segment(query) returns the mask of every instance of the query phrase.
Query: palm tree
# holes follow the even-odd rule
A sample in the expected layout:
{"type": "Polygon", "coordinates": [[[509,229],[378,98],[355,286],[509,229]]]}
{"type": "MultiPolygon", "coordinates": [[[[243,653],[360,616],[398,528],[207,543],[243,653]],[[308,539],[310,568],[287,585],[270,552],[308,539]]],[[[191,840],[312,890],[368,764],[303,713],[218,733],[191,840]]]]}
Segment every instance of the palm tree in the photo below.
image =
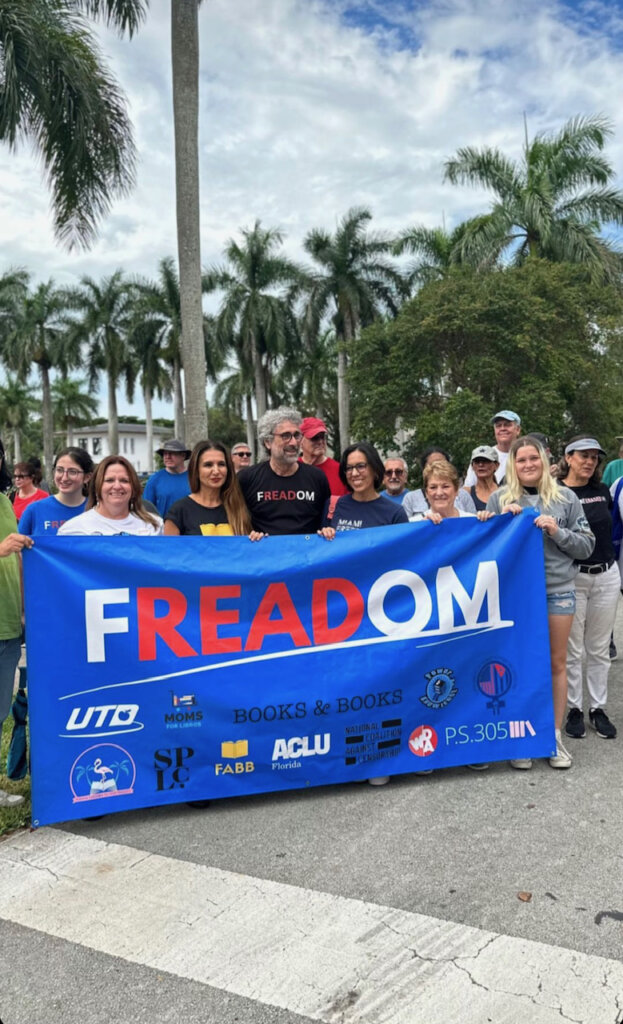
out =
{"type": "Polygon", "coordinates": [[[199,84],[199,52],[198,9],[200,0],[186,0],[182,3],[171,0],[171,40],[175,151],[178,258],[180,278],[181,348],[184,371],[186,418],[186,443],[192,446],[207,435],[206,371],[201,276],[198,134],[199,84]]]}
{"type": "Polygon", "coordinates": [[[132,305],[135,298],[135,286],[126,280],[122,271],[118,270],[99,283],[87,276],[81,277],[81,286],[68,292],[71,307],[82,315],[73,322],[72,335],[73,342],[86,345],[89,385],[92,389],[100,372],[104,371],[107,379],[108,397],[108,439],[110,452],[116,454],[119,448],[117,399],[116,392],[120,382],[125,378],[127,394],[131,398],[136,372],[136,366],[131,357],[128,338],[132,320],[132,305]]]}
{"type": "Polygon", "coordinates": [[[271,367],[277,358],[298,342],[298,329],[293,304],[293,290],[301,284],[301,270],[281,252],[283,233],[277,229],[263,229],[257,220],[252,229],[242,229],[242,245],[231,239],[225,248],[226,266],[212,267],[205,276],[207,288],[223,289],[225,293],[216,322],[217,334],[223,344],[236,350],[240,362],[248,370],[252,368],[257,414],[260,418],[267,409],[270,386],[271,367]]]}
{"type": "Polygon", "coordinates": [[[245,421],[247,442],[251,451],[255,456],[255,427],[253,415],[253,396],[254,392],[252,368],[244,358],[244,346],[239,335],[235,335],[231,348],[236,360],[236,365],[227,364],[222,367],[224,373],[220,377],[214,391],[214,404],[216,408],[227,410],[234,410],[245,421]]]}
{"type": "Polygon", "coordinates": [[[386,257],[391,250],[391,242],[386,236],[365,230],[373,214],[366,208],[351,208],[340,222],[334,235],[322,230],[312,230],[303,241],[304,248],[320,267],[320,272],[313,275],[310,287],[310,318],[319,320],[330,310],[338,341],[338,396],[340,447],[344,447],[350,441],[350,407],[347,381],[348,347],[360,328],[370,323],[384,311],[395,314],[405,291],[405,283],[399,272],[386,257]]]}
{"type": "Polygon", "coordinates": [[[18,462],[22,460],[21,441],[22,434],[38,404],[32,395],[31,387],[7,373],[7,383],[0,387],[0,422],[11,431],[13,439],[13,461],[18,462]]]}
{"type": "Polygon", "coordinates": [[[66,431],[66,442],[69,447],[74,444],[73,432],[76,425],[83,424],[91,417],[96,415],[98,410],[98,402],[89,391],[86,380],[73,378],[66,376],[62,376],[53,381],[51,389],[57,426],[66,431]]]}
{"type": "Polygon", "coordinates": [[[16,371],[22,380],[27,380],[32,364],[37,366],[40,378],[42,397],[42,423],[45,472],[51,473],[53,458],[53,417],[50,372],[53,368],[66,368],[72,360],[66,317],[68,298],[64,290],[56,288],[53,280],[38,285],[32,293],[25,294],[18,310],[13,329],[8,334],[3,346],[4,356],[7,366],[16,371]]]}
{"type": "Polygon", "coordinates": [[[103,17],[122,33],[134,34],[146,12],[146,0],[0,0],[0,139],[14,149],[21,138],[28,138],[41,158],[51,188],[56,236],[69,245],[88,245],[94,240],[98,223],[109,208],[114,197],[128,192],[134,181],[135,149],[123,94],[101,58],[99,48],[83,14],[103,17]]]}
{"type": "Polygon", "coordinates": [[[527,137],[521,162],[512,161],[496,149],[465,147],[445,163],[445,179],[455,184],[464,183],[486,188],[495,195],[489,214],[478,219],[464,237],[461,248],[466,255],[475,248],[509,253],[515,263],[521,264],[531,255],[556,262],[565,261],[584,266],[593,282],[620,281],[621,259],[617,248],[599,235],[606,224],[623,225],[623,193],[612,186],[615,176],[611,164],[601,155],[607,138],[613,133],[611,123],[602,116],[574,117],[556,134],[539,133],[530,143],[527,137]]]}
{"type": "Polygon", "coordinates": [[[467,252],[463,247],[466,236],[473,238],[484,219],[479,217],[461,223],[450,232],[444,227],[430,229],[420,224],[404,230],[394,243],[393,250],[396,255],[411,253],[417,257],[407,268],[406,277],[409,286],[417,288],[431,281],[438,280],[445,276],[452,267],[461,264],[468,264],[486,269],[490,269],[498,259],[499,253],[488,246],[486,251],[480,252],[474,243],[467,252]]]}

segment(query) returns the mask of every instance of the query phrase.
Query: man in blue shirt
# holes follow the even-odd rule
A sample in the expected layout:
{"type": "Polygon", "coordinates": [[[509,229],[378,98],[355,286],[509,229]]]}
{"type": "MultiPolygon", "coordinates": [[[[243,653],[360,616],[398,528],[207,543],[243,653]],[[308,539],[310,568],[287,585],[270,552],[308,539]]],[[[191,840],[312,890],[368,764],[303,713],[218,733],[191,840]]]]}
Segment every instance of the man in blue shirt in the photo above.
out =
{"type": "Polygon", "coordinates": [[[184,464],[190,457],[191,451],[185,447],[184,443],[177,439],[172,439],[165,442],[157,452],[162,458],[165,467],[151,476],[144,489],[143,497],[154,504],[163,520],[170,506],[176,501],[186,496],[191,492],[187,472],[184,464]]]}

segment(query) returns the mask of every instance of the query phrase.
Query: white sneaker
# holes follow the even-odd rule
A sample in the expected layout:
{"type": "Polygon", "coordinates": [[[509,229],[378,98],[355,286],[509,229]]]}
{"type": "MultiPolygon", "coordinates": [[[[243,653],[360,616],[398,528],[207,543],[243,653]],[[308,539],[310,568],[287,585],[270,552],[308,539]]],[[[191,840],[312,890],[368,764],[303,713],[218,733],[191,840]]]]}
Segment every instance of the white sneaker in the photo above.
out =
{"type": "Polygon", "coordinates": [[[514,768],[520,770],[530,770],[532,767],[532,758],[523,758],[521,759],[510,759],[510,765],[514,768]]]}
{"type": "Polygon", "coordinates": [[[11,807],[16,806],[24,802],[24,797],[17,794],[10,794],[3,790],[0,790],[0,807],[11,807]]]}
{"type": "Polygon", "coordinates": [[[549,758],[549,763],[552,768],[567,769],[571,767],[572,763],[572,758],[568,751],[565,748],[562,742],[560,729],[555,731],[556,741],[556,754],[549,758]]]}
{"type": "Polygon", "coordinates": [[[390,782],[390,776],[384,776],[382,777],[377,777],[371,778],[367,780],[370,785],[377,786],[382,786],[390,782]]]}

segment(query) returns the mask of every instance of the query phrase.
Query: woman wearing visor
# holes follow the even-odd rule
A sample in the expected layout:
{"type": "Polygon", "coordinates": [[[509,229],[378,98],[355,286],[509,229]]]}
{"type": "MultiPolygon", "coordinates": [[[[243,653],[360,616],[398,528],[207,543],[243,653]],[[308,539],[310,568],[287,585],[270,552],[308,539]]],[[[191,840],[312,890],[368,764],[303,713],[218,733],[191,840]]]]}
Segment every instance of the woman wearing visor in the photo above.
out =
{"type": "Polygon", "coordinates": [[[486,510],[487,502],[498,486],[495,474],[499,467],[498,453],[496,448],[486,445],[480,445],[472,451],[470,466],[476,477],[476,481],[473,485],[462,488],[472,499],[476,512],[486,510]]]}
{"type": "Polygon", "coordinates": [[[569,708],[565,729],[566,735],[578,739],[584,737],[586,732],[583,705],[582,663],[585,656],[586,682],[589,698],[589,724],[602,739],[616,738],[616,728],[606,713],[610,664],[609,649],[621,582],[612,541],[611,497],[608,487],[601,483],[601,461],[606,455],[596,439],[585,434],[574,437],[567,445],[559,468],[561,481],[577,495],[596,541],[592,554],[579,561],[579,571],[575,581],[576,609],[567,650],[568,702],[569,708]]]}

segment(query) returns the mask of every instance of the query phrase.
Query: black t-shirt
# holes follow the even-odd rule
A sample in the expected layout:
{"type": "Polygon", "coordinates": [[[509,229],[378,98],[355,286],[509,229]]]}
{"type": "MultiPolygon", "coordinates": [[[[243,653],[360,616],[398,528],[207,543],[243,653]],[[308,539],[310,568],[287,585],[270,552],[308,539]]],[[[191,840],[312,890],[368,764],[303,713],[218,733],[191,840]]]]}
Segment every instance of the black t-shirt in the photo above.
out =
{"type": "Polygon", "coordinates": [[[188,496],[187,496],[172,504],[165,515],[165,521],[171,520],[177,527],[181,535],[230,536],[234,533],[229,525],[223,504],[212,509],[201,505],[188,496]]]}
{"type": "Polygon", "coordinates": [[[296,472],[289,476],[280,476],[273,471],[267,460],[255,466],[243,469],[237,476],[250,513],[254,530],[273,535],[302,534],[312,533],[319,529],[322,523],[324,506],[330,495],[330,486],[324,473],[315,467],[298,462],[296,472]]]}
{"type": "Polygon", "coordinates": [[[582,562],[586,564],[606,563],[615,558],[615,554],[612,542],[612,521],[610,511],[612,507],[612,500],[609,490],[605,485],[601,483],[595,486],[589,485],[568,488],[576,494],[581,503],[586,517],[596,539],[595,547],[591,555],[582,562]]]}

